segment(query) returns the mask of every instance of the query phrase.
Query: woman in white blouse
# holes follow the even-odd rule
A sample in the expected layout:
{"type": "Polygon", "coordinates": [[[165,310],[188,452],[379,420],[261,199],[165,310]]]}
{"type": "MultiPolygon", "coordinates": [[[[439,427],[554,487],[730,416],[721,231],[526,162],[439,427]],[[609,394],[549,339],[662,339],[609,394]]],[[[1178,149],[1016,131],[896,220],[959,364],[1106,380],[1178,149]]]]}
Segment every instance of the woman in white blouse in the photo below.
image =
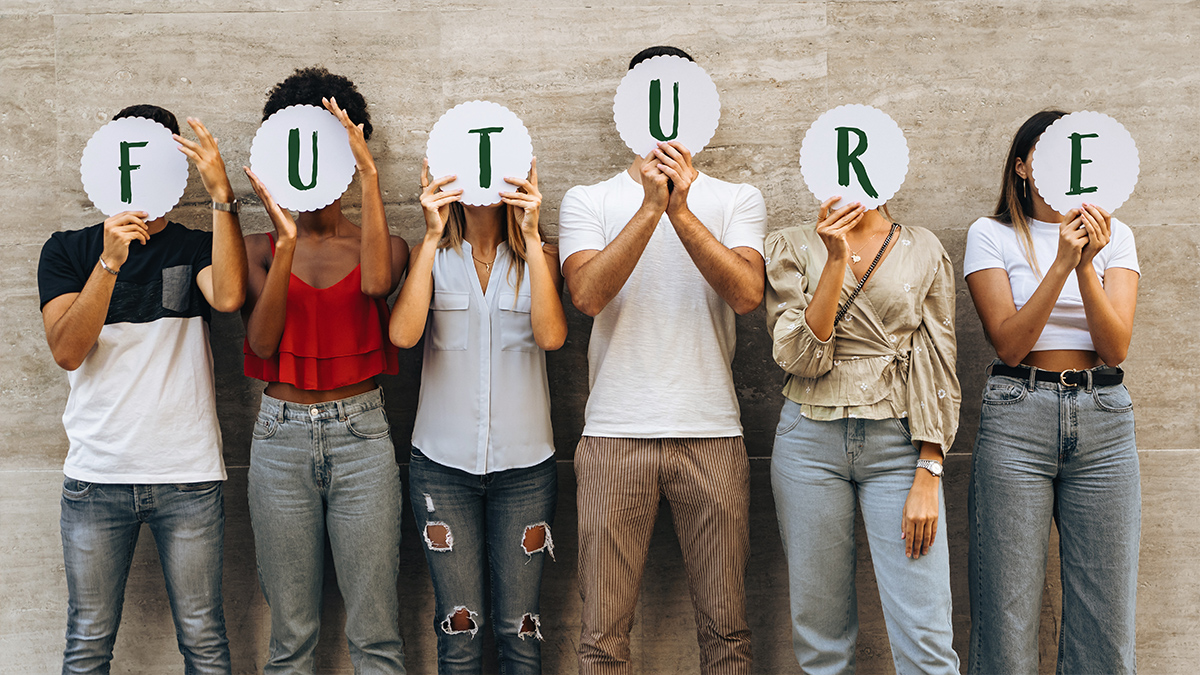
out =
{"type": "Polygon", "coordinates": [[[544,557],[554,553],[551,533],[557,482],[544,350],[558,349],[565,341],[567,326],[560,298],[561,284],[556,247],[543,244],[538,222],[540,202],[535,162],[528,179],[506,178],[515,188],[490,207],[462,206],[460,190],[441,191],[455,176],[429,181],[427,160],[422,172],[422,204],[426,225],[425,239],[413,248],[407,277],[389,323],[391,340],[406,349],[425,337],[421,386],[410,466],[410,497],[435,589],[439,672],[482,672],[482,641],[475,635],[490,617],[504,673],[540,673],[539,594],[544,557]]]}
{"type": "Polygon", "coordinates": [[[1049,207],[1037,190],[1030,167],[1032,149],[1046,128],[1065,113],[1045,110],[1029,118],[1015,135],[1005,164],[996,216],[976,220],[968,234],[963,272],[979,315],[997,356],[985,386],[969,496],[971,535],[969,574],[972,615],[970,673],[1038,673],[1038,632],[1051,518],[1058,524],[1063,595],[1058,673],[1131,673],[1135,671],[1134,617],[1140,521],[1140,481],[1131,401],[1118,365],[1125,360],[1130,342],[1139,276],[1132,230],[1091,203],[1062,215],[1049,207]]]}

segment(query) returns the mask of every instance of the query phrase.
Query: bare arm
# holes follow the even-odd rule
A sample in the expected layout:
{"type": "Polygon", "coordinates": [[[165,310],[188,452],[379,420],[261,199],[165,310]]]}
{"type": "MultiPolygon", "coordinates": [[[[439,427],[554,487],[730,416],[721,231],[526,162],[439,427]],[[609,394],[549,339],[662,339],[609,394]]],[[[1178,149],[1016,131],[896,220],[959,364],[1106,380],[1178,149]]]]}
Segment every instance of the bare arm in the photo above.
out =
{"type": "Polygon", "coordinates": [[[531,299],[531,320],[535,341],[541,349],[549,351],[556,350],[564,344],[567,332],[566,318],[561,301],[561,281],[557,261],[557,247],[543,247],[538,223],[541,200],[537,177],[536,158],[533,158],[529,180],[509,177],[505,181],[518,187],[518,191],[506,191],[500,193],[502,201],[507,205],[521,210],[521,231],[525,241],[527,270],[530,277],[531,299]]]}
{"type": "MultiPolygon", "coordinates": [[[[42,312],[47,341],[56,363],[65,370],[72,371],[78,368],[96,343],[105,321],[116,280],[116,276],[104,270],[98,260],[80,293],[64,293],[44,305],[42,312]]],[[[148,214],[144,212],[122,212],[104,220],[104,248],[100,258],[111,268],[118,271],[128,258],[130,243],[134,240],[148,243],[148,229],[144,219],[148,214]]]]}
{"type": "Polygon", "coordinates": [[[827,250],[827,259],[810,302],[804,313],[805,321],[815,336],[822,341],[829,340],[834,331],[834,324],[845,279],[846,264],[849,259],[850,252],[844,236],[861,221],[866,211],[858,201],[848,204],[830,213],[830,206],[840,200],[840,196],[833,196],[822,203],[819,211],[817,231],[827,250]]]}
{"type": "Polygon", "coordinates": [[[692,164],[691,153],[680,143],[673,141],[669,143],[661,143],[653,152],[657,163],[655,168],[669,178],[673,185],[669,198],[666,213],[693,262],[709,284],[738,314],[745,314],[756,308],[762,301],[765,281],[765,268],[762,256],[751,247],[726,248],[688,208],[687,197],[692,183],[698,175],[692,164]]]}
{"type": "Polygon", "coordinates": [[[248,236],[247,251],[252,260],[248,276],[249,286],[247,298],[242,310],[249,345],[254,354],[263,359],[270,359],[276,354],[286,322],[287,295],[297,237],[296,227],[290,215],[276,204],[265,186],[247,167],[246,172],[276,227],[276,239],[272,258],[269,240],[265,235],[248,236]]]}
{"type": "Polygon", "coordinates": [[[428,173],[428,160],[424,161],[421,178],[422,190],[421,202],[426,223],[426,233],[424,239],[413,248],[409,261],[408,275],[393,309],[389,325],[389,337],[397,347],[410,348],[416,345],[424,333],[432,299],[433,289],[432,269],[438,245],[443,233],[450,204],[461,197],[462,189],[444,192],[439,189],[454,180],[455,175],[441,177],[430,184],[428,173]]]}
{"type": "Polygon", "coordinates": [[[1121,268],[1110,268],[1105,273],[1105,279],[1102,284],[1093,265],[1094,256],[1111,241],[1111,215],[1094,205],[1086,204],[1081,214],[1088,237],[1088,242],[1075,269],[1090,334],[1097,354],[1107,365],[1116,366],[1125,360],[1131,339],[1139,277],[1137,271],[1121,268]]]}
{"type": "Polygon", "coordinates": [[[1007,272],[999,268],[986,269],[971,273],[966,279],[974,303],[984,328],[1000,359],[1011,367],[1020,364],[1033,348],[1046,324],[1068,277],[1079,262],[1082,250],[1087,242],[1087,231],[1079,228],[1080,220],[1077,211],[1072,210],[1060,226],[1058,252],[1055,260],[1030,298],[1020,310],[1016,309],[1007,272]]]}
{"type": "MultiPolygon", "coordinates": [[[[212,265],[198,272],[196,282],[209,305],[221,312],[235,312],[244,304],[247,281],[247,257],[239,219],[236,214],[213,209],[213,232],[212,265]]],[[[198,137],[198,142],[192,142],[175,134],[174,139],[180,143],[180,150],[195,163],[208,193],[214,201],[227,203],[233,201],[234,195],[216,140],[199,119],[190,117],[186,120],[198,137]]]]}

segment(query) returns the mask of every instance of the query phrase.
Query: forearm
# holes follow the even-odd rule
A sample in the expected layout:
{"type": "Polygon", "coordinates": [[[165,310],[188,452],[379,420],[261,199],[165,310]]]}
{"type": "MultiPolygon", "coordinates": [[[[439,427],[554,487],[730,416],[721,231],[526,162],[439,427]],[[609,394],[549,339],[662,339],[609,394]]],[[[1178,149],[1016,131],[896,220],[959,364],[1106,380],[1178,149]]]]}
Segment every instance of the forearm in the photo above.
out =
{"type": "Polygon", "coordinates": [[[437,249],[437,238],[427,237],[413,253],[407,277],[394,306],[389,325],[389,337],[396,346],[403,348],[411,348],[419,342],[424,333],[432,299],[433,291],[432,269],[437,249]]]}
{"type": "Polygon", "coordinates": [[[391,294],[399,280],[393,278],[391,242],[391,237],[388,227],[377,173],[372,169],[360,172],[362,191],[362,206],[361,215],[362,223],[360,260],[363,292],[370,297],[384,298],[391,294]]]}
{"type": "Polygon", "coordinates": [[[989,335],[1000,359],[1012,367],[1021,363],[1036,344],[1056,304],[1071,270],[1063,268],[1056,262],[1047,272],[1032,296],[1019,310],[999,324],[989,335]]]}
{"type": "Polygon", "coordinates": [[[260,295],[253,299],[253,305],[246,322],[247,339],[252,351],[261,358],[266,359],[275,356],[286,324],[287,295],[295,246],[295,241],[280,240],[276,245],[274,258],[269,269],[260,295]]]}
{"type": "Polygon", "coordinates": [[[531,320],[535,341],[542,350],[552,351],[561,347],[566,340],[567,326],[559,288],[556,283],[546,256],[542,250],[542,244],[539,238],[526,237],[527,272],[530,278],[531,300],[531,320]]]}
{"type": "Polygon", "coordinates": [[[212,279],[213,308],[222,312],[234,312],[241,308],[245,300],[248,266],[245,244],[238,215],[213,209],[213,220],[212,279]]]}
{"type": "Polygon", "coordinates": [[[744,314],[756,308],[762,300],[764,285],[764,270],[724,245],[688,209],[668,216],[693,262],[710,285],[738,314],[744,314]]]}
{"type": "Polygon", "coordinates": [[[104,325],[115,282],[116,276],[105,271],[97,263],[79,295],[75,297],[70,307],[53,324],[46,327],[48,345],[57,364],[67,370],[74,370],[80,366],[95,344],[104,325]]]}
{"type": "Polygon", "coordinates": [[[1116,310],[1090,262],[1076,272],[1088,327],[1095,350],[1105,364],[1116,367],[1126,359],[1131,338],[1131,327],[1124,322],[1116,310]]]}
{"type": "Polygon", "coordinates": [[[576,307],[589,316],[596,316],[619,292],[635,268],[661,217],[662,212],[644,204],[611,243],[575,270],[568,280],[572,300],[576,307]]]}
{"type": "Polygon", "coordinates": [[[829,340],[834,331],[834,325],[845,277],[845,259],[829,258],[826,262],[811,300],[804,314],[805,321],[815,337],[823,341],[829,340]]]}

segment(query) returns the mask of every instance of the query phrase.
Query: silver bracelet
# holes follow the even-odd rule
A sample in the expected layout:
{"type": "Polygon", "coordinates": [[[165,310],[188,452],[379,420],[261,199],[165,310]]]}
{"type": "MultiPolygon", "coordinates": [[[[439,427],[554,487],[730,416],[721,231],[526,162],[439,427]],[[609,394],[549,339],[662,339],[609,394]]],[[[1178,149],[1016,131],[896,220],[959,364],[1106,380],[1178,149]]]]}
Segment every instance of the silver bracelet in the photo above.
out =
{"type": "Polygon", "coordinates": [[[215,200],[212,201],[212,208],[213,210],[225,212],[237,215],[241,207],[238,199],[234,198],[232,202],[219,202],[215,200]]]}
{"type": "Polygon", "coordinates": [[[107,264],[101,255],[99,258],[99,263],[103,270],[112,275],[116,277],[119,273],[119,270],[114,269],[107,264]]]}

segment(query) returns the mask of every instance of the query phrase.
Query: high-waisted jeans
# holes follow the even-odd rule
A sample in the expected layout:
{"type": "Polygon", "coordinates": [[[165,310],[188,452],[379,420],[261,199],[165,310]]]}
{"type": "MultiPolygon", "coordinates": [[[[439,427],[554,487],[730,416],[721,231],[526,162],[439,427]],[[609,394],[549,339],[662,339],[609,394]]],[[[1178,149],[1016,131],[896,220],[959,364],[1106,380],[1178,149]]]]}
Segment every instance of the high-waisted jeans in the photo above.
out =
{"type": "Polygon", "coordinates": [[[476,475],[439,464],[413,448],[410,463],[410,497],[417,526],[422,535],[436,598],[435,622],[438,648],[438,672],[444,675],[482,672],[482,639],[476,632],[490,622],[498,646],[500,672],[506,675],[528,675],[541,673],[540,642],[542,638],[539,602],[543,566],[548,555],[553,556],[552,526],[557,494],[557,468],[553,456],[533,466],[476,475]],[[458,630],[451,625],[451,618],[457,611],[466,614],[468,626],[458,630]],[[530,530],[538,530],[545,536],[535,541],[530,530]],[[436,536],[426,528],[439,528],[436,536]]]}
{"type": "Polygon", "coordinates": [[[858,625],[855,584],[855,507],[862,511],[896,671],[900,675],[958,674],[959,660],[952,647],[951,595],[944,501],[939,487],[939,517],[936,537],[929,553],[913,560],[905,556],[905,542],[901,537],[904,506],[913,483],[918,455],[902,419],[817,421],[801,416],[801,405],[785,399],[774,445],[771,473],[776,510],[788,562],[793,649],[804,672],[816,675],[853,673],[858,625]]]}
{"type": "Polygon", "coordinates": [[[1099,387],[1073,386],[992,375],[984,388],[980,427],[974,454],[969,501],[970,539],[969,578],[972,618],[970,673],[1020,675],[1038,673],[1038,634],[1051,519],[1058,523],[1063,597],[1057,673],[1102,673],[1110,675],[1135,672],[1135,607],[1140,528],[1140,482],[1131,398],[1123,385],[1099,387]]]}
{"type": "Polygon", "coordinates": [[[397,581],[399,565],[401,486],[380,389],[340,400],[310,405],[286,402],[264,395],[253,434],[248,492],[261,587],[271,609],[271,643],[265,673],[313,673],[319,626],[324,568],[324,536],[328,532],[339,584],[347,615],[345,631],[356,674],[404,673],[402,644],[398,629],[397,581]]]}

